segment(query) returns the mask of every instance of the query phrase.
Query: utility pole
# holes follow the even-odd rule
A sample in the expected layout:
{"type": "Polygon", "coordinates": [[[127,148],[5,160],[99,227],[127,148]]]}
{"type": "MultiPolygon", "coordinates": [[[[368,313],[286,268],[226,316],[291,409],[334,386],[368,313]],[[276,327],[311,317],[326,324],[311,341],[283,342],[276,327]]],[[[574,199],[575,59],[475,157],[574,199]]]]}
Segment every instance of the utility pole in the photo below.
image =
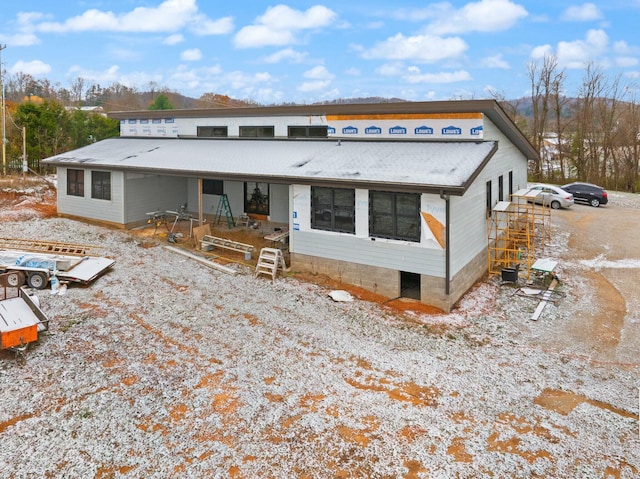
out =
{"type": "Polygon", "coordinates": [[[0,44],[0,80],[2,99],[1,98],[2,120],[2,174],[6,176],[6,130],[5,107],[5,89],[3,79],[3,66],[1,58],[2,49],[3,51],[7,46],[0,44]]]}

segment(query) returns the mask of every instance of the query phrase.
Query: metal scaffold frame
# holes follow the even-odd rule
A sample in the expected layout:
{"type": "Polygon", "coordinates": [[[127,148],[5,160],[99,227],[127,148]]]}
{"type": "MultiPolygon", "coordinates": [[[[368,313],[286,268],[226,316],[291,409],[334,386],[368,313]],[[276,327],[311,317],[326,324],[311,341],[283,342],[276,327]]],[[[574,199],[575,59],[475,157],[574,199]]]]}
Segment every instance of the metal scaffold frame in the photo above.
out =
{"type": "Polygon", "coordinates": [[[529,279],[531,267],[538,255],[544,252],[545,244],[551,241],[551,208],[545,204],[537,204],[539,191],[524,189],[511,194],[511,201],[500,201],[492,208],[488,226],[488,271],[489,275],[501,274],[503,269],[514,269],[529,279]]]}

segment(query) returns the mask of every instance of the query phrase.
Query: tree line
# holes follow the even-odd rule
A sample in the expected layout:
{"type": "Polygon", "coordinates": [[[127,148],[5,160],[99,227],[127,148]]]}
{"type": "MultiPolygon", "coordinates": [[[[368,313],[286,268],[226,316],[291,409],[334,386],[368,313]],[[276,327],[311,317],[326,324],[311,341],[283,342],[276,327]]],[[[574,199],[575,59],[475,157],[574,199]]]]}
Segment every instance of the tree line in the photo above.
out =
{"type": "Polygon", "coordinates": [[[574,180],[595,183],[613,190],[636,192],[640,191],[640,110],[638,85],[633,82],[622,84],[622,77],[608,78],[600,67],[593,62],[587,66],[575,96],[568,96],[566,92],[566,71],[560,68],[556,56],[548,56],[541,62],[528,64],[528,75],[531,87],[531,97],[514,100],[506,100],[495,94],[497,99],[539,153],[539,158],[533,160],[529,166],[530,180],[557,183],[566,183],[574,180]]]}
{"type": "MultiPolygon", "coordinates": [[[[510,100],[495,91],[493,95],[539,153],[539,157],[531,160],[529,170],[530,180],[564,184],[572,180],[592,182],[613,190],[636,192],[640,190],[640,106],[638,102],[638,86],[633,83],[623,85],[621,76],[611,79],[595,64],[588,64],[576,94],[571,96],[566,93],[566,72],[560,68],[556,57],[548,56],[542,62],[530,63],[527,71],[531,88],[531,96],[510,100]]],[[[22,165],[22,149],[25,145],[30,168],[42,173],[39,161],[44,158],[119,134],[119,123],[103,115],[110,111],[185,108],[217,108],[259,105],[254,101],[233,99],[225,95],[207,92],[197,99],[187,97],[151,81],[141,90],[116,83],[106,87],[78,78],[66,89],[45,79],[39,80],[28,74],[18,73],[5,77],[7,156],[11,165],[22,165]],[[100,114],[86,110],[88,106],[99,108],[100,114]],[[26,127],[26,138],[22,137],[22,126],[26,127]]]]}

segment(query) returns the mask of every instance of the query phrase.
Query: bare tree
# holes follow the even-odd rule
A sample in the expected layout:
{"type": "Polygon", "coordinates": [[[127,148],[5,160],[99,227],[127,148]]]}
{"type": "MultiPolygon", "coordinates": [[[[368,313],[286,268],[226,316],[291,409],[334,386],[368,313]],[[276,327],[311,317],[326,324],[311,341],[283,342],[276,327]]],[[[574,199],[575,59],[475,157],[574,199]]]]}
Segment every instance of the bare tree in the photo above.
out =
{"type": "Polygon", "coordinates": [[[84,78],[78,76],[72,83],[71,81],[71,86],[70,90],[72,95],[72,100],[78,107],[82,105],[82,100],[84,96],[85,86],[86,82],[84,78]]]}
{"type": "MultiPolygon", "coordinates": [[[[558,64],[556,56],[545,56],[541,65],[531,61],[528,66],[528,71],[531,84],[532,118],[530,137],[533,145],[540,154],[543,150],[552,104],[551,99],[555,92],[559,92],[561,88],[564,76],[563,71],[558,71],[558,64]]],[[[533,176],[537,179],[542,179],[543,174],[542,159],[538,158],[534,164],[533,176]]]]}

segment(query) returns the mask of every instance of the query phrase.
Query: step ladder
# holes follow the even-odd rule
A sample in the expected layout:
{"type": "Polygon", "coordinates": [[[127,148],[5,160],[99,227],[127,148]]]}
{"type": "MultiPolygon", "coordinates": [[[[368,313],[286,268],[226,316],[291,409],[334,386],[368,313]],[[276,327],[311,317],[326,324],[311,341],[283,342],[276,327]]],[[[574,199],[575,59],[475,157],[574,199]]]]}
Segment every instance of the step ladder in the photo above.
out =
{"type": "Polygon", "coordinates": [[[287,269],[285,261],[281,250],[276,248],[265,248],[267,247],[261,249],[257,264],[255,270],[255,278],[260,274],[270,275],[273,283],[275,279],[278,269],[281,268],[283,272],[287,269]]]}
{"type": "Polygon", "coordinates": [[[219,224],[222,214],[224,213],[226,220],[227,225],[230,230],[232,226],[235,226],[235,221],[233,217],[229,203],[228,197],[226,194],[222,194],[219,201],[216,212],[215,219],[215,224],[219,224]]]}
{"type": "Polygon", "coordinates": [[[33,252],[48,253],[76,256],[94,256],[99,254],[100,247],[74,244],[61,242],[37,241],[27,239],[5,238],[0,238],[0,249],[8,249],[33,252]]]}

